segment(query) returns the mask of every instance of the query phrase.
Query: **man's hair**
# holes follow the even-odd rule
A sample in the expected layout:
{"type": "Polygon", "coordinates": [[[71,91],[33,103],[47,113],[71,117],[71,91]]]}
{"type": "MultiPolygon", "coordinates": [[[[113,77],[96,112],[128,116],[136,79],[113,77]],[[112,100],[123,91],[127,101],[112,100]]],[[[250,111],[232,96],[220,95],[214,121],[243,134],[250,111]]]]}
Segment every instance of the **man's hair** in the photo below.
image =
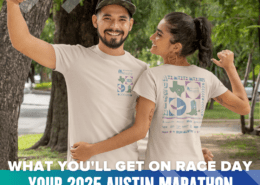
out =
{"type": "MultiPolygon", "coordinates": [[[[101,9],[98,9],[96,13],[96,15],[98,18],[101,11],[102,7],[101,9]]],[[[128,11],[129,17],[129,21],[132,17],[132,16],[130,12],[126,9],[128,11]]]]}

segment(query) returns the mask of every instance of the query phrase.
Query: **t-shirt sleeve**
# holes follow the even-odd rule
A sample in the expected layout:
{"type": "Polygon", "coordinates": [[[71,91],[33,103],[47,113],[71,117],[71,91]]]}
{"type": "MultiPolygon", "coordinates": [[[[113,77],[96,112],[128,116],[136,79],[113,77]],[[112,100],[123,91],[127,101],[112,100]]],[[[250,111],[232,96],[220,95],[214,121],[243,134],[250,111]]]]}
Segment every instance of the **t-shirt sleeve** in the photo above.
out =
{"type": "Polygon", "coordinates": [[[212,73],[211,74],[211,85],[209,93],[209,98],[215,98],[223,94],[224,93],[228,90],[218,78],[212,73]]]}
{"type": "Polygon", "coordinates": [[[155,104],[156,100],[156,86],[155,81],[152,74],[150,70],[149,69],[143,72],[143,73],[138,80],[134,87],[133,91],[138,95],[150,100],[154,102],[155,104]]]}
{"type": "Polygon", "coordinates": [[[56,67],[54,70],[59,72],[63,74],[66,74],[71,66],[76,59],[77,61],[78,56],[78,52],[77,48],[78,46],[69,45],[63,44],[52,44],[53,47],[55,51],[56,61],[56,67]]]}

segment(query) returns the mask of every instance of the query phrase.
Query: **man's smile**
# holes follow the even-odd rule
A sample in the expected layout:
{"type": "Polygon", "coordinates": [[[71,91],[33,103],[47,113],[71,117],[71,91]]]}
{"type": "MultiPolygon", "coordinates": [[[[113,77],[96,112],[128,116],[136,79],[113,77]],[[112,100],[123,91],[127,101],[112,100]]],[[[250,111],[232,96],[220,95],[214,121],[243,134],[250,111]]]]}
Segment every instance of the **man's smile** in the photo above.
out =
{"type": "Polygon", "coordinates": [[[118,36],[122,33],[112,32],[107,32],[109,35],[114,36],[118,36]]]}

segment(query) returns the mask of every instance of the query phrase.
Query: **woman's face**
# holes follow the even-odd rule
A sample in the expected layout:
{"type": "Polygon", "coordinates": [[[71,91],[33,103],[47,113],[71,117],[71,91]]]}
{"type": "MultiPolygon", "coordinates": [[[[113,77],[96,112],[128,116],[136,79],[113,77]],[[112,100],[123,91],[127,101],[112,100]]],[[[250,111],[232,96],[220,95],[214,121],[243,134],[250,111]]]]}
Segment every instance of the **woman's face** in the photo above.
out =
{"type": "Polygon", "coordinates": [[[158,55],[159,55],[164,58],[171,52],[174,46],[175,45],[171,44],[170,40],[172,37],[171,33],[168,32],[167,28],[167,24],[165,20],[163,18],[158,25],[157,28],[156,32],[150,37],[150,41],[151,40],[153,44],[151,49],[151,53],[158,55]]]}

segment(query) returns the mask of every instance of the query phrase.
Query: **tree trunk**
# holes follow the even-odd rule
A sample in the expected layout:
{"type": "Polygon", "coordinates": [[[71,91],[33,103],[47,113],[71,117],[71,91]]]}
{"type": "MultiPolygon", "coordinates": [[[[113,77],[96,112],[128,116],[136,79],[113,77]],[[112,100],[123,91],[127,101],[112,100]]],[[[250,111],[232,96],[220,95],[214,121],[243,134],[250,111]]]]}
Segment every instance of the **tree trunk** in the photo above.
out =
{"type": "MultiPolygon", "coordinates": [[[[253,91],[254,93],[256,79],[255,78],[255,66],[256,65],[252,64],[252,69],[253,67],[252,72],[252,82],[253,80],[252,84],[253,88],[251,96],[252,97],[253,97],[253,91]]],[[[251,98],[251,99],[252,99],[252,98],[251,98]]]]}
{"type": "Polygon", "coordinates": [[[213,110],[214,106],[214,102],[216,101],[212,98],[211,99],[209,109],[212,110],[213,110]]]}
{"type": "MultiPolygon", "coordinates": [[[[248,78],[250,72],[250,68],[252,60],[252,53],[250,53],[249,56],[248,60],[247,65],[246,71],[244,79],[244,87],[246,87],[248,78]]],[[[243,134],[247,133],[247,129],[245,125],[245,116],[243,115],[240,116],[241,124],[241,130],[243,134]]]]}
{"type": "Polygon", "coordinates": [[[260,79],[260,69],[259,71],[255,87],[253,94],[252,100],[251,109],[249,116],[250,125],[249,130],[250,132],[254,131],[254,110],[256,102],[256,101],[258,94],[258,90],[260,79]]]}
{"type": "MultiPolygon", "coordinates": [[[[55,26],[55,33],[54,44],[68,44],[73,45],[80,44],[85,47],[89,47],[94,45],[98,43],[98,38],[96,30],[92,24],[92,16],[95,11],[96,4],[98,0],[85,0],[82,8],[79,4],[69,15],[62,7],[54,16],[55,26]]],[[[49,146],[52,150],[56,150],[60,152],[64,152],[67,151],[68,122],[68,116],[67,93],[65,81],[63,75],[58,72],[54,71],[52,77],[52,87],[51,98],[48,112],[47,123],[45,131],[43,136],[32,148],[37,148],[40,146],[49,146]]]]}
{"type": "Polygon", "coordinates": [[[31,63],[30,70],[28,76],[27,82],[29,82],[29,78],[31,81],[31,83],[35,83],[34,77],[35,73],[35,68],[33,63],[31,63]]]}
{"type": "Polygon", "coordinates": [[[48,79],[47,68],[43,66],[42,65],[40,74],[41,78],[41,83],[50,81],[48,79]]]}
{"type": "MultiPolygon", "coordinates": [[[[7,4],[4,0],[0,14],[0,169],[8,170],[8,161],[18,161],[18,155],[17,157],[18,147],[18,131],[17,133],[18,125],[19,110],[22,102],[24,85],[29,73],[31,63],[31,59],[30,59],[13,48],[10,40],[8,31],[7,26],[7,4]]],[[[52,0],[40,0],[29,12],[23,15],[26,21],[29,28],[30,33],[34,36],[39,38],[49,14],[49,11],[52,4],[52,0]]]]}

